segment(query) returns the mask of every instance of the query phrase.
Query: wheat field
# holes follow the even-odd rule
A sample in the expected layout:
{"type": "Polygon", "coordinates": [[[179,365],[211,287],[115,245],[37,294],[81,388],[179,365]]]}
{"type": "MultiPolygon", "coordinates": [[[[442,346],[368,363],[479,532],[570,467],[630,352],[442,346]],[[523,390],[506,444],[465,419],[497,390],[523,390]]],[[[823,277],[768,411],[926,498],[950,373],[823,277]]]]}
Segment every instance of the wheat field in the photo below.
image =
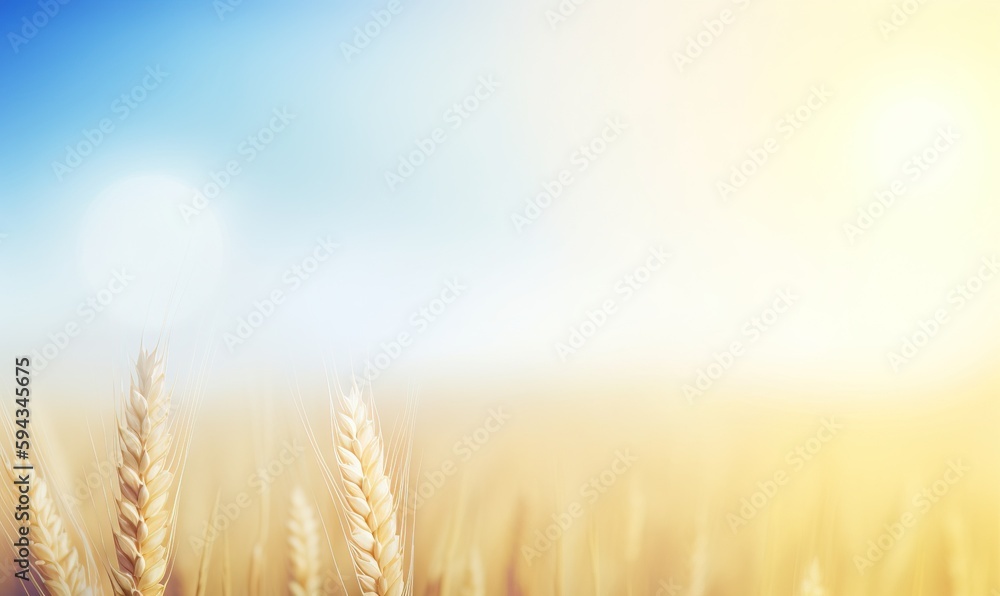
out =
{"type": "Polygon", "coordinates": [[[33,0],[2,4],[0,162],[0,309],[8,370],[0,378],[0,596],[1000,596],[1000,307],[1000,0],[441,1],[293,2],[206,0],[142,3],[33,0]]]}
{"type": "MultiPolygon", "coordinates": [[[[770,595],[909,594],[966,596],[995,594],[1000,581],[996,406],[989,395],[913,397],[908,407],[876,408],[868,402],[805,402],[720,395],[697,406],[614,387],[588,387],[560,399],[556,387],[529,396],[496,384],[474,400],[453,392],[431,397],[383,393],[350,383],[257,395],[196,395],[164,369],[163,353],[142,351],[134,362],[130,380],[107,413],[38,407],[37,472],[33,483],[32,583],[15,578],[13,519],[5,515],[3,593],[100,594],[288,594],[461,595],[498,594],[770,595]]],[[[13,487],[4,493],[12,509],[18,495],[13,487]]]]}

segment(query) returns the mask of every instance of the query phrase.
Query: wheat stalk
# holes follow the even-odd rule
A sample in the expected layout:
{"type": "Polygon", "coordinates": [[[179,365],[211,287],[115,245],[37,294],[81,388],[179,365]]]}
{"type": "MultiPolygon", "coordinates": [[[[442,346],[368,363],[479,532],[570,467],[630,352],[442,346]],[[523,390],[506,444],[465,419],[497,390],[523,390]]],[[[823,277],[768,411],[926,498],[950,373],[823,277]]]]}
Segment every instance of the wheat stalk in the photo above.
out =
{"type": "Polygon", "coordinates": [[[341,500],[345,510],[350,548],[359,582],[365,596],[401,596],[406,588],[403,576],[401,541],[397,528],[397,508],[385,467],[383,443],[372,418],[355,387],[349,394],[340,394],[340,410],[335,415],[336,452],[343,493],[341,500]]]}
{"type": "Polygon", "coordinates": [[[462,587],[460,591],[460,596],[485,596],[486,592],[485,585],[485,573],[483,561],[478,547],[473,546],[469,555],[464,575],[462,587]]]}
{"type": "Polygon", "coordinates": [[[289,592],[294,596],[319,596],[321,585],[319,555],[320,540],[318,531],[319,525],[312,507],[305,494],[299,487],[292,492],[292,504],[288,528],[289,559],[290,567],[289,592]]]}
{"type": "Polygon", "coordinates": [[[266,553],[265,549],[268,534],[270,511],[270,489],[266,487],[261,497],[259,528],[256,541],[253,545],[248,573],[248,590],[249,596],[259,596],[263,593],[266,553]]]}
{"type": "Polygon", "coordinates": [[[168,562],[169,538],[172,514],[169,493],[173,478],[169,462],[171,438],[167,422],[169,395],[165,389],[164,362],[156,353],[141,349],[135,365],[135,373],[118,421],[118,478],[119,492],[115,495],[118,524],[114,536],[119,570],[112,569],[112,583],[115,593],[120,596],[158,596],[164,593],[165,587],[163,582],[168,562]]]}
{"type": "Polygon", "coordinates": [[[506,596],[524,596],[525,591],[521,585],[518,569],[519,562],[521,558],[518,554],[518,546],[521,542],[524,533],[525,505],[523,498],[518,500],[514,511],[508,539],[507,554],[507,562],[504,576],[506,596]]]}
{"type": "MultiPolygon", "coordinates": [[[[9,496],[17,503],[26,475],[28,495],[30,499],[30,519],[32,553],[43,584],[52,595],[88,596],[94,593],[90,585],[86,567],[81,561],[77,550],[71,541],[58,508],[49,491],[48,485],[36,467],[30,471],[13,468],[15,463],[0,453],[0,461],[10,482],[8,486],[9,496]]],[[[13,435],[13,429],[7,427],[8,431],[13,435]]]]}
{"type": "Polygon", "coordinates": [[[822,582],[820,568],[819,559],[815,558],[812,562],[804,579],[801,592],[802,596],[824,596],[825,592],[822,582]]]}
{"type": "Polygon", "coordinates": [[[214,515],[219,509],[220,492],[217,492],[208,520],[203,531],[201,560],[198,571],[195,592],[195,596],[206,596],[208,588],[208,583],[210,572],[211,557],[214,544],[214,536],[209,537],[209,530],[214,520],[214,515]]]}
{"type": "Polygon", "coordinates": [[[223,596],[232,596],[232,580],[229,543],[228,534],[224,534],[224,555],[222,569],[222,592],[223,596]]]}
{"type": "Polygon", "coordinates": [[[61,517],[49,493],[47,483],[36,475],[31,486],[32,509],[34,514],[32,524],[32,541],[38,570],[49,593],[61,596],[74,596],[91,594],[92,590],[87,584],[86,574],[76,549],[71,543],[61,517]]]}
{"type": "Polygon", "coordinates": [[[701,514],[698,531],[690,563],[691,569],[690,584],[688,592],[688,596],[705,596],[708,587],[709,563],[709,538],[707,514],[704,510],[701,514]]]}

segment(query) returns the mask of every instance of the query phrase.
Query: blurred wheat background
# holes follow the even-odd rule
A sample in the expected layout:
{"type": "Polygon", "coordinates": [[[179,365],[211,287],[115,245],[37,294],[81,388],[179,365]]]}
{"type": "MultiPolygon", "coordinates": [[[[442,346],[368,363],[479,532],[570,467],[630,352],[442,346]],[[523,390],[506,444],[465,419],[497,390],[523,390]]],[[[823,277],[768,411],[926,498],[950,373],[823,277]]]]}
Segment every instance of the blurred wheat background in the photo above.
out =
{"type": "MultiPolygon", "coordinates": [[[[182,0],[157,6],[41,1],[4,4],[0,143],[0,362],[32,357],[32,429],[37,460],[35,577],[51,593],[179,594],[650,595],[997,596],[1000,592],[1000,461],[996,362],[1000,352],[998,209],[1000,6],[989,0],[700,1],[514,0],[505,3],[182,0]],[[138,350],[159,345],[166,376],[138,350]]],[[[38,592],[14,578],[13,478],[8,478],[0,575],[4,593],[38,592]]],[[[11,383],[0,375],[4,422],[12,421],[11,383]]]]}
{"type": "MultiPolygon", "coordinates": [[[[990,394],[951,396],[890,409],[828,403],[818,410],[775,395],[749,399],[724,394],[696,407],[660,400],[625,386],[588,386],[562,400],[516,388],[485,388],[481,400],[470,401],[457,394],[418,398],[415,414],[408,414],[402,400],[387,398],[379,414],[385,436],[412,420],[412,453],[406,497],[395,487],[401,517],[415,518],[412,551],[404,548],[406,574],[414,594],[990,594],[1000,580],[996,405],[990,394]],[[917,520],[890,541],[887,537],[908,511],[917,520]],[[958,461],[958,475],[947,471],[958,461]]],[[[335,497],[328,489],[317,453],[310,444],[308,424],[327,459],[333,454],[327,388],[273,395],[211,396],[197,418],[176,510],[177,523],[167,593],[222,593],[226,581],[233,593],[290,594],[297,569],[312,569],[309,594],[360,594],[335,497]],[[297,563],[294,553],[306,549],[310,561],[297,563]]],[[[76,548],[95,557],[98,571],[110,560],[111,494],[117,480],[106,460],[87,452],[106,453],[107,435],[92,413],[49,412],[43,403],[36,417],[46,420],[42,451],[50,490],[76,548]]],[[[21,591],[7,565],[4,587],[11,594],[21,591]]],[[[111,593],[106,572],[91,574],[101,591],[111,593]]]]}

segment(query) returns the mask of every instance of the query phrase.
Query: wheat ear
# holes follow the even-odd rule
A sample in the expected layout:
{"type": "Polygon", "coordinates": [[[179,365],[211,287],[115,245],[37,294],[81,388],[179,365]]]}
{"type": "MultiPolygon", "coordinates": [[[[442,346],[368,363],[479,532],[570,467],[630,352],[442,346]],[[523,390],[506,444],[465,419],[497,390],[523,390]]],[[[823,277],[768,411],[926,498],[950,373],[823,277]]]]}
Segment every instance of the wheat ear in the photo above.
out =
{"type": "Polygon", "coordinates": [[[289,562],[290,566],[289,591],[293,596],[319,596],[321,587],[319,553],[320,546],[319,525],[312,506],[305,494],[300,488],[296,488],[292,494],[292,503],[288,528],[289,562]]]}
{"type": "Polygon", "coordinates": [[[341,501],[345,510],[350,548],[359,582],[365,596],[401,596],[405,590],[399,534],[397,530],[397,508],[385,467],[383,443],[377,431],[375,421],[369,413],[356,387],[348,394],[341,394],[340,401],[341,408],[335,415],[336,452],[343,492],[341,501]]]}
{"type": "Polygon", "coordinates": [[[34,553],[38,570],[49,593],[61,596],[77,596],[93,593],[87,583],[86,574],[76,549],[71,543],[61,517],[49,493],[47,483],[36,475],[31,491],[32,505],[34,512],[32,525],[34,553]]]}
{"type": "Polygon", "coordinates": [[[119,570],[112,569],[112,583],[116,596],[161,596],[165,588],[163,582],[168,563],[169,535],[172,514],[169,494],[173,479],[169,461],[171,438],[167,422],[169,407],[169,393],[165,390],[164,361],[153,351],[140,350],[131,384],[118,420],[118,478],[119,490],[115,497],[118,523],[114,536],[119,570]]]}

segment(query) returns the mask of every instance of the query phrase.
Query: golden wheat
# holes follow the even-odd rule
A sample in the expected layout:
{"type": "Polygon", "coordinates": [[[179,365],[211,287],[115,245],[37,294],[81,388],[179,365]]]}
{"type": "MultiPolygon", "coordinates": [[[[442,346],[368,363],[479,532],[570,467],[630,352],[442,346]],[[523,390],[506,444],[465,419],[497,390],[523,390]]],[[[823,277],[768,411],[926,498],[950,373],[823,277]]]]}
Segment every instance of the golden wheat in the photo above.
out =
{"type": "Polygon", "coordinates": [[[292,492],[292,504],[288,526],[289,564],[290,569],[289,592],[294,596],[315,596],[320,593],[319,524],[311,504],[304,493],[299,487],[292,492]]]}
{"type": "MultiPolygon", "coordinates": [[[[780,596],[829,596],[833,594],[997,594],[1000,578],[996,572],[996,516],[956,489],[921,521],[921,529],[883,555],[881,563],[859,574],[850,558],[866,550],[865,540],[876,537],[883,518],[902,519],[896,502],[912,511],[908,476],[919,487],[919,471],[903,473],[887,485],[878,510],[846,527],[849,541],[823,535],[840,510],[823,503],[807,507],[793,499],[773,502],[768,518],[747,527],[736,541],[729,538],[722,513],[735,507],[735,496],[717,506],[691,500],[675,504],[666,502],[666,477],[635,475],[614,486],[565,533],[551,541],[544,563],[531,566],[517,552],[543,535],[549,522],[524,523],[567,510],[557,504],[562,490],[577,494],[577,472],[542,479],[527,467],[528,449],[504,451],[500,441],[456,471],[445,491],[439,489],[420,513],[424,529],[416,576],[410,564],[404,503],[407,492],[400,486],[388,434],[379,431],[379,417],[368,396],[351,395],[334,412],[336,444],[337,462],[326,468],[345,508],[341,523],[323,518],[311,492],[282,494],[295,476],[307,487],[318,468],[300,466],[295,445],[263,449],[255,459],[228,434],[218,434],[218,449],[204,449],[199,483],[187,483],[184,502],[204,502],[213,492],[225,495],[228,507],[214,503],[211,512],[226,511],[225,526],[203,526],[199,518],[182,519],[184,533],[169,531],[178,547],[176,567],[168,545],[164,592],[175,594],[249,594],[247,569],[252,569],[253,594],[363,593],[357,586],[336,587],[338,573],[319,566],[352,555],[365,595],[410,594],[412,578],[429,579],[427,595],[448,596],[563,594],[659,596],[759,593],[780,596]],[[209,547],[203,552],[187,551],[188,533],[209,547]],[[341,524],[349,533],[345,542],[331,537],[341,524]],[[206,533],[220,532],[213,546],[206,533]],[[463,490],[468,477],[474,490],[463,490]],[[399,583],[388,582],[394,570],[399,583]]],[[[124,593],[92,570],[94,558],[73,509],[64,506],[56,479],[40,462],[32,493],[32,591],[49,594],[124,593]]],[[[129,472],[94,464],[78,449],[64,464],[82,475],[67,496],[81,499],[84,509],[98,500],[84,497],[101,477],[129,472]]],[[[146,412],[148,430],[132,404],[120,414],[123,427],[133,418],[141,424],[117,432],[135,434],[135,445],[155,433],[156,414],[146,412]]],[[[107,536],[107,561],[119,570],[110,538],[121,522],[115,517],[102,520],[92,509],[79,516],[107,536]]],[[[9,541],[0,568],[0,593],[21,593],[9,541]]],[[[422,469],[441,470],[443,457],[460,464],[456,450],[420,455],[422,469]]],[[[177,409],[171,409],[172,462],[177,459],[182,434],[177,409]]],[[[135,380],[137,394],[159,383],[158,373],[145,374],[151,381],[135,380]]],[[[18,530],[10,515],[0,528],[9,536],[18,530]]],[[[177,491],[180,469],[174,466],[169,503],[177,491]]],[[[156,463],[150,459],[137,468],[150,469],[156,463]]],[[[0,495],[11,498],[11,481],[0,495]]],[[[173,506],[173,517],[190,514],[173,506]]],[[[153,401],[162,387],[147,391],[153,401]]],[[[48,447],[39,432],[38,449],[48,447]]]]}
{"type": "Polygon", "coordinates": [[[48,486],[44,480],[36,475],[31,488],[32,507],[34,511],[32,534],[35,556],[38,570],[48,591],[54,595],[76,596],[93,593],[87,583],[86,573],[76,549],[71,542],[60,515],[49,493],[48,486]]]}
{"type": "Polygon", "coordinates": [[[341,394],[339,411],[335,415],[336,452],[343,493],[341,499],[348,528],[348,538],[358,580],[365,595],[384,596],[400,596],[405,590],[400,536],[397,530],[397,507],[386,470],[383,443],[373,418],[369,413],[358,391],[355,387],[349,394],[341,394]]]}
{"type": "Polygon", "coordinates": [[[165,587],[163,581],[167,570],[172,516],[169,495],[174,473],[168,468],[171,438],[167,422],[169,407],[169,393],[165,390],[164,361],[153,351],[140,350],[135,366],[135,372],[118,420],[118,480],[119,490],[115,497],[118,525],[114,537],[119,569],[112,569],[112,584],[116,594],[127,596],[150,596],[163,594],[165,587]]]}
{"type": "MultiPolygon", "coordinates": [[[[87,570],[70,538],[57,505],[49,491],[49,487],[37,467],[27,473],[27,487],[31,510],[30,521],[33,556],[43,584],[53,595],[88,595],[94,593],[89,581],[87,570]]],[[[0,455],[0,461],[10,482],[7,488],[13,504],[19,501],[20,487],[25,486],[24,470],[15,470],[14,463],[4,455],[0,455]]],[[[14,437],[14,430],[5,424],[5,430],[14,437]]]]}

